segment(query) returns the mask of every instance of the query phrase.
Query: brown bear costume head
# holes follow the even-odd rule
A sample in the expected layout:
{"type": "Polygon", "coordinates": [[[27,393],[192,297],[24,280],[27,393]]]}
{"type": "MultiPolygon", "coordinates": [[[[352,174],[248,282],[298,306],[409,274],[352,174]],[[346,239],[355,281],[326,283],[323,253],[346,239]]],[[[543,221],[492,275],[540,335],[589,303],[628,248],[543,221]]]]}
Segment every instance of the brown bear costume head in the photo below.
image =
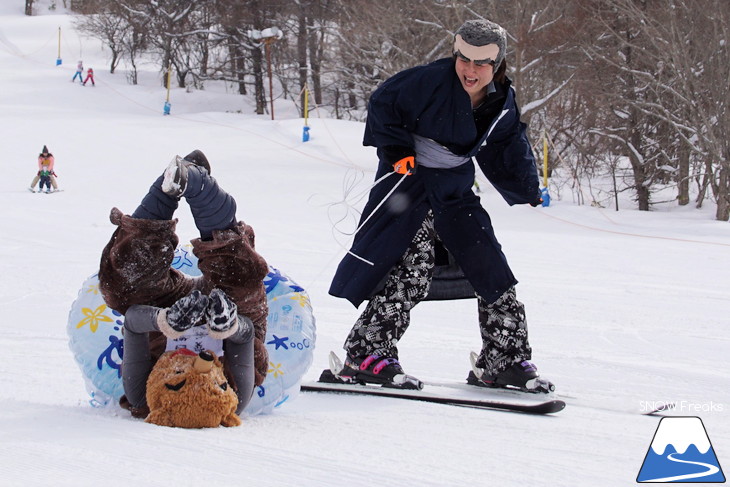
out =
{"type": "Polygon", "coordinates": [[[148,378],[146,397],[150,412],[145,421],[156,425],[186,428],[200,428],[224,426],[228,427],[241,425],[241,421],[236,412],[238,401],[237,395],[227,381],[220,360],[213,352],[207,351],[197,354],[186,349],[182,349],[164,353],[155,364],[148,378]]]}

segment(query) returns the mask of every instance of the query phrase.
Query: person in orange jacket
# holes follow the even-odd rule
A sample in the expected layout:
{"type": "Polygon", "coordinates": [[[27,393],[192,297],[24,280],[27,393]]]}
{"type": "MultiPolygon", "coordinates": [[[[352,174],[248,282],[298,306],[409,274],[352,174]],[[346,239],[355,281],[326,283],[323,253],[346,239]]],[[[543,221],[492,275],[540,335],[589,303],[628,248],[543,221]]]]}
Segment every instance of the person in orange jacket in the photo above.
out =
{"type": "Polygon", "coordinates": [[[85,86],[87,82],[87,81],[91,81],[92,85],[95,86],[93,69],[92,68],[88,68],[86,77],[82,84],[85,86]]]}
{"type": "MultiPolygon", "coordinates": [[[[47,146],[44,144],[42,151],[39,155],[38,160],[38,172],[32,181],[29,189],[35,193],[35,185],[39,182],[42,173],[47,173],[54,191],[58,191],[58,186],[56,180],[56,175],[54,171],[54,166],[55,160],[53,155],[48,150],[47,146]]],[[[47,188],[46,192],[50,192],[50,188],[47,188]]],[[[39,190],[43,188],[39,188],[39,190]]]]}

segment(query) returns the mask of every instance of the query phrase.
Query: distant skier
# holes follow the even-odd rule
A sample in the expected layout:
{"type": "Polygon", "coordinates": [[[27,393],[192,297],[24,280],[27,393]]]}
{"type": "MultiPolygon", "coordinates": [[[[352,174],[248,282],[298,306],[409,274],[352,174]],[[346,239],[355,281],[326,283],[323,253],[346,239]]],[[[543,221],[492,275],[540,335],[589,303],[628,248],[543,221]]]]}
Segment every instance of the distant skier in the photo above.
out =
{"type": "Polygon", "coordinates": [[[84,67],[83,66],[83,62],[79,59],[77,66],[76,71],[72,79],[72,83],[73,82],[78,78],[79,82],[83,84],[83,71],[84,67]]]}
{"type": "Polygon", "coordinates": [[[88,81],[91,81],[93,87],[94,85],[95,87],[94,77],[94,73],[92,68],[88,68],[86,77],[82,84],[85,86],[88,81]]]}
{"type": "Polygon", "coordinates": [[[39,192],[43,192],[45,186],[45,193],[51,193],[51,172],[47,170],[39,171],[40,180],[39,187],[39,192]]]}
{"type": "Polygon", "coordinates": [[[46,192],[51,192],[51,186],[53,191],[57,191],[58,189],[54,168],[55,160],[53,155],[49,151],[46,145],[44,145],[42,151],[39,155],[38,160],[38,170],[36,175],[33,179],[30,186],[31,191],[35,192],[35,187],[40,180],[41,184],[39,190],[42,190],[45,184],[46,192]],[[45,176],[47,180],[41,180],[45,176]]]}

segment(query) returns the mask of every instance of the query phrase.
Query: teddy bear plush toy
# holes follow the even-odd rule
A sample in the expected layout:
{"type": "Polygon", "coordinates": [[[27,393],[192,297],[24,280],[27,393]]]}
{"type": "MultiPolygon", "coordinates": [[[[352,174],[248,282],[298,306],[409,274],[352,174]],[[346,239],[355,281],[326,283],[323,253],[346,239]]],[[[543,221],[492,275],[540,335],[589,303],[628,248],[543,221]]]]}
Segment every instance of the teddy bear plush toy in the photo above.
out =
{"type": "Polygon", "coordinates": [[[225,377],[222,364],[216,355],[210,351],[204,351],[198,354],[186,349],[165,352],[155,364],[147,380],[146,397],[150,412],[145,421],[149,423],[165,426],[187,428],[200,428],[224,426],[228,427],[241,425],[241,421],[236,412],[238,401],[237,396],[225,377]]]}

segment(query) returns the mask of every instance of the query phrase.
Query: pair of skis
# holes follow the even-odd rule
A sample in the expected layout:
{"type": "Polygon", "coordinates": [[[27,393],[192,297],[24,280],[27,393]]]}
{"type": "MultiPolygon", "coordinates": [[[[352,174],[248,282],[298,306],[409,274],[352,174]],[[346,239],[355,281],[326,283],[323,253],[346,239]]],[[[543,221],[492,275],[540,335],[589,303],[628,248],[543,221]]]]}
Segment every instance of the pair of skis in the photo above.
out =
{"type": "Polygon", "coordinates": [[[388,385],[383,386],[361,383],[339,375],[344,365],[334,352],[330,352],[330,368],[323,371],[318,382],[302,384],[301,390],[307,392],[316,392],[354,394],[386,397],[481,409],[499,410],[541,415],[561,412],[567,404],[562,400],[557,398],[551,393],[533,393],[512,389],[492,388],[462,383],[419,381],[421,388],[410,387],[417,379],[406,377],[407,388],[388,385]]]}

